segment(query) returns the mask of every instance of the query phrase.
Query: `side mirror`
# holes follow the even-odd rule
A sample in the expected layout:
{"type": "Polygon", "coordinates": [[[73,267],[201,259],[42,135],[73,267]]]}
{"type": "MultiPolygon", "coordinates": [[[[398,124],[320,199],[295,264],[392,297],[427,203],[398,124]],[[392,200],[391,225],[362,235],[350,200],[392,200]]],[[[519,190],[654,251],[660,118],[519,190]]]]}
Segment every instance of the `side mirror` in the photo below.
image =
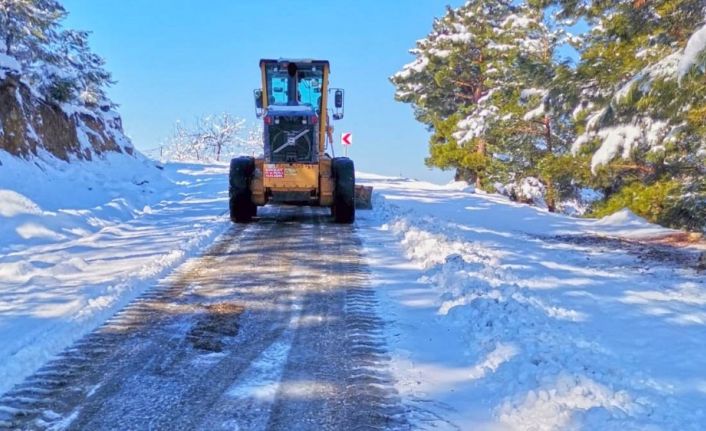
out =
{"type": "Polygon", "coordinates": [[[333,114],[333,120],[339,120],[344,117],[344,89],[334,89],[334,106],[335,108],[333,114]]]}
{"type": "Polygon", "coordinates": [[[254,94],[256,110],[256,114],[257,118],[260,118],[263,114],[264,112],[263,105],[262,101],[263,93],[261,89],[257,89],[253,92],[254,94]]]}

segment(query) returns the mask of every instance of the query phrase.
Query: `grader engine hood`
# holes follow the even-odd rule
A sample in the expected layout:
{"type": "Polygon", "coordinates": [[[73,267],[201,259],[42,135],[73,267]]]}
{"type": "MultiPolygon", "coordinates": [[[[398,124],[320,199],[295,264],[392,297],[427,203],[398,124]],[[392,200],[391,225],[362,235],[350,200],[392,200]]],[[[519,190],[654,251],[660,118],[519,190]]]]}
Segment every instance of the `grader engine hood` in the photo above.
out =
{"type": "Polygon", "coordinates": [[[284,106],[280,107],[272,106],[264,116],[264,136],[265,146],[264,151],[267,161],[271,163],[314,163],[318,161],[318,118],[316,114],[311,108],[300,106],[284,106]]]}

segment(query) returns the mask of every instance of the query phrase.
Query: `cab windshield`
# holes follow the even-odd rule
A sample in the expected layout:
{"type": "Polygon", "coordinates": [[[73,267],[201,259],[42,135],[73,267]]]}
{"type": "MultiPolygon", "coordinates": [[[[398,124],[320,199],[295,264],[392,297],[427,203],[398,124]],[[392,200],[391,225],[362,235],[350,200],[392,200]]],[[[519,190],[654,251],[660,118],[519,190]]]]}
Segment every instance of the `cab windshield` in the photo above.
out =
{"type": "Polygon", "coordinates": [[[266,65],[267,95],[269,105],[290,106],[309,106],[319,113],[321,109],[321,99],[323,83],[323,71],[320,66],[305,65],[299,64],[293,76],[289,74],[292,70],[277,64],[266,65]]]}
{"type": "Polygon", "coordinates": [[[299,71],[297,76],[298,103],[301,105],[307,105],[316,110],[320,109],[321,100],[322,78],[322,71],[310,70],[308,71],[299,71]]]}

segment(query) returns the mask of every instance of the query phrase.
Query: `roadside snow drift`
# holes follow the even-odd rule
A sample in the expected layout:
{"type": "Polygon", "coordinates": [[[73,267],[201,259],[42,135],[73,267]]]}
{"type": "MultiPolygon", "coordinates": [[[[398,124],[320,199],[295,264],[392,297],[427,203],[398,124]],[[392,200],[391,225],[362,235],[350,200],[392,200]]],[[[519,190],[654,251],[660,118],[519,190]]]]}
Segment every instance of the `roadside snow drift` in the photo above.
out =
{"type": "Polygon", "coordinates": [[[667,255],[636,254],[624,241],[612,240],[606,236],[645,238],[671,233],[625,211],[601,220],[573,219],[511,202],[499,196],[475,193],[456,184],[441,186],[411,180],[359,175],[361,182],[376,187],[375,211],[359,214],[358,226],[365,244],[380,302],[379,312],[390,321],[387,331],[394,373],[416,429],[525,429],[530,430],[591,429],[609,430],[644,429],[701,430],[706,422],[706,287],[702,276],[686,265],[674,264],[667,255]]]}
{"type": "Polygon", "coordinates": [[[176,265],[212,242],[213,238],[226,227],[227,166],[170,164],[159,170],[151,160],[117,154],[92,162],[65,163],[49,157],[27,161],[12,157],[0,150],[0,393],[5,392],[73,342],[102,323],[176,265]]]}

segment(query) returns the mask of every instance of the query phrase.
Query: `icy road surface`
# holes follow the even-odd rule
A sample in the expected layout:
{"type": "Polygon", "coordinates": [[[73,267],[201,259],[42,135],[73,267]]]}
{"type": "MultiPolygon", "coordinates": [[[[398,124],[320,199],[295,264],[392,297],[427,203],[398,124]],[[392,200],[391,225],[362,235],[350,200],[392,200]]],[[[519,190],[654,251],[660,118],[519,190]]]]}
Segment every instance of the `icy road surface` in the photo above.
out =
{"type": "Polygon", "coordinates": [[[328,210],[291,207],[267,207],[258,223],[231,227],[202,257],[190,260],[153,289],[0,399],[0,426],[16,429],[201,429],[206,430],[313,429],[322,430],[407,428],[392,380],[386,372],[388,359],[382,338],[383,322],[375,313],[375,295],[368,284],[367,269],[361,257],[362,248],[354,226],[331,224],[328,210]]]}

